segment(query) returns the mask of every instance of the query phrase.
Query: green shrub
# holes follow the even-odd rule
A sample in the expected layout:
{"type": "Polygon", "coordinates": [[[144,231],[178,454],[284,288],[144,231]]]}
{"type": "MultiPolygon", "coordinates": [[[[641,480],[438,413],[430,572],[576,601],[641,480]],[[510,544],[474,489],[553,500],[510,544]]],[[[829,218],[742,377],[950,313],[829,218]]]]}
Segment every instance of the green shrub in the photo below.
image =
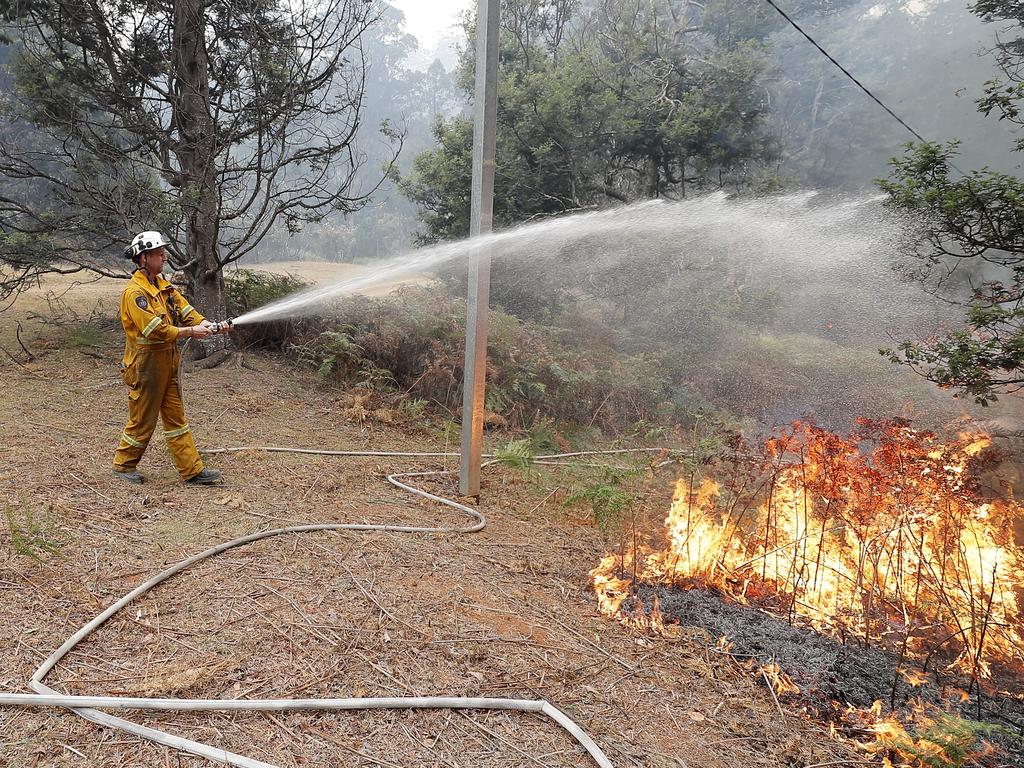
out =
{"type": "Polygon", "coordinates": [[[237,317],[302,290],[309,285],[295,275],[287,274],[283,275],[262,271],[242,269],[225,272],[225,301],[229,317],[237,317]]]}
{"type": "Polygon", "coordinates": [[[538,417],[529,428],[529,438],[531,449],[535,455],[558,453],[561,449],[558,440],[558,435],[553,420],[548,417],[538,417]]]}
{"type": "Polygon", "coordinates": [[[418,421],[423,417],[428,401],[421,398],[403,398],[398,405],[399,412],[406,421],[418,421]]]}
{"type": "Polygon", "coordinates": [[[532,464],[534,457],[533,450],[529,439],[522,439],[512,441],[496,449],[494,453],[495,459],[500,463],[506,466],[519,469],[526,469],[532,464]]]}
{"type": "MultiPolygon", "coordinates": [[[[297,277],[247,269],[240,269],[225,273],[225,298],[228,317],[234,318],[305,289],[309,285],[297,277]]],[[[328,326],[319,318],[286,318],[237,327],[233,334],[234,342],[243,348],[262,349],[277,352],[287,352],[292,346],[314,337],[328,326]]]]}
{"type": "Polygon", "coordinates": [[[353,341],[350,330],[342,328],[334,331],[324,331],[306,344],[293,344],[292,348],[300,361],[311,365],[316,368],[318,377],[325,380],[334,377],[344,378],[361,367],[363,363],[362,349],[353,341]]]}
{"type": "Polygon", "coordinates": [[[889,728],[872,743],[865,745],[868,751],[877,755],[896,754],[904,764],[916,768],[961,768],[978,764],[979,759],[991,752],[991,746],[982,739],[1006,731],[997,725],[975,721],[946,713],[939,713],[932,717],[923,717],[917,732],[904,730],[898,727],[889,728]]]}
{"type": "Polygon", "coordinates": [[[53,554],[59,551],[59,545],[52,539],[49,526],[37,520],[28,502],[23,499],[20,510],[13,509],[9,506],[5,506],[5,517],[7,522],[10,539],[10,547],[13,554],[30,557],[38,562],[42,561],[45,555],[53,554]]]}
{"type": "Polygon", "coordinates": [[[110,337],[106,330],[89,323],[79,323],[67,327],[67,335],[64,343],[66,347],[70,349],[101,348],[107,346],[110,342],[110,337]]]}
{"type": "Polygon", "coordinates": [[[632,473],[607,467],[602,469],[589,483],[572,491],[563,503],[568,506],[584,501],[590,506],[594,522],[605,537],[614,528],[622,523],[626,512],[636,499],[635,494],[620,487],[632,473]]]}

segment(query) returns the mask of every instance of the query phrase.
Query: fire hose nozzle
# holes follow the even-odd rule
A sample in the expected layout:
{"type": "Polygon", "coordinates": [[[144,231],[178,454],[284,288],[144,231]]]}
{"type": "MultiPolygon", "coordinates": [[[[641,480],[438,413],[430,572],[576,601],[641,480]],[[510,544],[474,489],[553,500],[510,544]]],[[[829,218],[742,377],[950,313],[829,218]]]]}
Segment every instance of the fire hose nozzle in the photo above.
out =
{"type": "Polygon", "coordinates": [[[213,323],[213,327],[212,330],[214,334],[218,334],[228,332],[233,326],[233,319],[226,319],[226,320],[213,323]]]}

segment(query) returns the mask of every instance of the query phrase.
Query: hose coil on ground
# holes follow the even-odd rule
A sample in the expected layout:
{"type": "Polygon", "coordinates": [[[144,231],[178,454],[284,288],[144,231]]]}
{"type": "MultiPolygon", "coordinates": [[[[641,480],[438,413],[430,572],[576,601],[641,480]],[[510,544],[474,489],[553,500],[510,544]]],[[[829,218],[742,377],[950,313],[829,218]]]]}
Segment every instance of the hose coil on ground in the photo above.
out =
{"type": "MultiPolygon", "coordinates": [[[[44,679],[63,658],[104,623],[130,603],[160,584],[196,564],[231,549],[275,536],[318,531],[380,531],[410,533],[466,534],[481,531],[487,520],[478,510],[403,483],[401,479],[452,474],[450,470],[390,474],[387,482],[405,491],[461,511],[473,520],[472,524],[454,528],[376,524],[308,524],[261,531],[213,546],[165,569],[128,593],[82,627],[47,658],[33,674],[28,684],[37,694],[0,693],[0,706],[65,707],[92,722],[221,763],[243,768],[278,768],[273,765],[111,715],[100,709],[255,711],[385,709],[419,709],[426,708],[514,710],[544,714],[565,730],[581,745],[600,768],[613,768],[612,764],[598,745],[571,719],[547,701],[491,698],[429,697],[282,700],[278,699],[244,700],[205,700],[130,698],[63,695],[45,684],[44,679]]],[[[377,451],[330,451],[262,446],[211,450],[205,453],[221,453],[256,450],[338,456],[437,457],[458,455],[449,453],[387,452],[377,451]]],[[[538,460],[555,460],[586,455],[601,455],[656,451],[661,449],[620,449],[539,456],[538,460]]]]}

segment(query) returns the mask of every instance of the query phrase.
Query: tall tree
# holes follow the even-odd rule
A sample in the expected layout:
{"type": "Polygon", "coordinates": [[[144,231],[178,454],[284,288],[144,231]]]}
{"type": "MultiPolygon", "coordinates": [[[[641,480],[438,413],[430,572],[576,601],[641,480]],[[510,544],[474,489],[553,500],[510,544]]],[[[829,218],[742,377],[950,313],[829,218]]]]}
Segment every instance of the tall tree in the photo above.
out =
{"type": "MultiPolygon", "coordinates": [[[[962,172],[955,166],[958,142],[940,143],[909,144],[905,156],[892,160],[893,171],[889,179],[880,182],[895,210],[912,214],[917,225],[911,232],[910,248],[921,261],[920,275],[935,291],[966,309],[961,327],[926,338],[906,341],[887,354],[893,359],[909,365],[934,382],[985,405],[1003,393],[1019,391],[1024,384],[1024,178],[987,169],[962,172]]],[[[1004,76],[986,83],[985,95],[977,101],[981,112],[1024,127],[1021,109],[1024,98],[1024,6],[1014,0],[982,0],[971,9],[985,20],[1006,25],[995,53],[1004,76]]],[[[1024,140],[1017,140],[1015,151],[1024,151],[1024,140]]]]}
{"type": "Polygon", "coordinates": [[[360,120],[364,83],[364,60],[359,38],[379,16],[378,5],[360,0],[2,0],[0,8],[15,46],[13,91],[4,94],[0,138],[0,298],[45,273],[87,269],[114,276],[125,272],[117,262],[124,244],[136,230],[160,228],[182,247],[171,249],[171,266],[187,273],[194,303],[210,315],[223,312],[223,267],[251,251],[267,233],[282,225],[293,231],[333,210],[352,211],[364,203],[369,190],[353,187],[360,161],[353,143],[360,120]]]}
{"type": "MultiPolygon", "coordinates": [[[[766,121],[767,101],[763,84],[767,63],[760,41],[733,33],[713,10],[722,0],[700,3],[670,0],[639,3],[622,0],[510,0],[503,7],[499,90],[495,214],[497,223],[508,224],[596,205],[654,197],[681,197],[696,189],[742,186],[751,175],[750,169],[773,158],[776,152],[766,121]]],[[[468,231],[469,189],[468,166],[472,129],[465,117],[436,123],[437,149],[419,156],[401,188],[420,205],[426,227],[423,239],[429,242],[463,235],[468,231]]],[[[467,46],[462,65],[462,87],[472,92],[473,46],[467,46]]]]}
{"type": "MultiPolygon", "coordinates": [[[[979,96],[982,83],[994,74],[992,59],[976,54],[991,29],[958,2],[911,5],[899,0],[854,0],[824,15],[802,14],[799,25],[866,86],[912,126],[934,141],[961,136],[971,164],[1001,166],[1007,159],[1008,151],[991,140],[993,126],[973,110],[972,98],[979,96]],[[985,135],[987,141],[970,141],[968,137],[985,135]]],[[[779,62],[779,74],[771,83],[774,125],[785,148],[781,174],[789,181],[818,188],[865,189],[882,173],[889,158],[899,153],[912,135],[874,102],[801,35],[787,24],[771,36],[773,58],[779,62]]]]}

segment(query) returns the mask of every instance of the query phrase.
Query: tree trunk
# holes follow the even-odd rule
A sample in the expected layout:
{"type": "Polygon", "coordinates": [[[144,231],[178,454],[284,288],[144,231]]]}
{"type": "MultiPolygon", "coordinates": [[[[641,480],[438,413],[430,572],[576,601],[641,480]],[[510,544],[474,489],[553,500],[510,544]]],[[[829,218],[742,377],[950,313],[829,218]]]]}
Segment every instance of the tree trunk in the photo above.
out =
{"type": "MultiPolygon", "coordinates": [[[[203,315],[213,320],[225,319],[226,315],[223,273],[218,259],[219,201],[216,185],[216,123],[209,111],[210,93],[208,54],[205,45],[205,10],[203,0],[177,0],[174,4],[174,37],[171,62],[173,76],[174,102],[172,121],[176,136],[175,152],[180,166],[183,188],[186,272],[189,280],[189,299],[203,315]]],[[[197,345],[197,357],[203,357],[224,346],[224,337],[214,337],[197,345]]]]}
{"type": "Polygon", "coordinates": [[[660,197],[660,175],[659,171],[660,161],[660,157],[652,155],[647,158],[646,179],[646,197],[649,199],[660,197]]]}

